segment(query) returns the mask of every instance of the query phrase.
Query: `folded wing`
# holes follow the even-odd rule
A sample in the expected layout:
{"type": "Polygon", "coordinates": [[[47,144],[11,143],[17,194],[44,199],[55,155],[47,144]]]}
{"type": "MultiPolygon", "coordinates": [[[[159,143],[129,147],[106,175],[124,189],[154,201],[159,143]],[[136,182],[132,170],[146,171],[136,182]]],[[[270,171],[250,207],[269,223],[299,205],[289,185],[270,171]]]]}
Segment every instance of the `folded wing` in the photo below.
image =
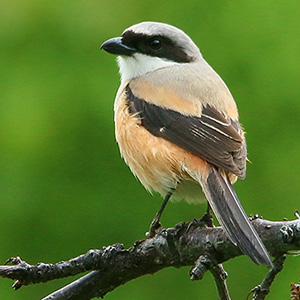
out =
{"type": "Polygon", "coordinates": [[[135,96],[128,85],[126,91],[130,112],[136,114],[140,119],[141,123],[149,132],[158,137],[163,138],[204,159],[213,165],[235,174],[241,178],[245,178],[246,174],[246,159],[247,151],[240,124],[223,115],[212,106],[203,107],[202,113],[201,117],[184,115],[174,110],[166,109],[148,102],[135,96]]]}

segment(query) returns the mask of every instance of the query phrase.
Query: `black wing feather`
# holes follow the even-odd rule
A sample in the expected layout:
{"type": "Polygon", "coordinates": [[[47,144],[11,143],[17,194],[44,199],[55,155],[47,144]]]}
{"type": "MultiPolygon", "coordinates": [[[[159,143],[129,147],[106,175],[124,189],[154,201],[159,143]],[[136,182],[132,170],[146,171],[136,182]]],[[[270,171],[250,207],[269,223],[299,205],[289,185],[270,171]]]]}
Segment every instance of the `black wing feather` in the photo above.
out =
{"type": "Polygon", "coordinates": [[[225,170],[233,173],[242,178],[245,178],[246,150],[246,146],[243,138],[240,133],[241,129],[239,123],[225,117],[213,107],[208,106],[203,108],[201,117],[191,116],[187,116],[173,110],[163,108],[136,97],[132,92],[128,85],[126,90],[130,113],[137,115],[140,119],[142,124],[149,132],[158,137],[163,138],[204,159],[210,163],[225,170]]]}

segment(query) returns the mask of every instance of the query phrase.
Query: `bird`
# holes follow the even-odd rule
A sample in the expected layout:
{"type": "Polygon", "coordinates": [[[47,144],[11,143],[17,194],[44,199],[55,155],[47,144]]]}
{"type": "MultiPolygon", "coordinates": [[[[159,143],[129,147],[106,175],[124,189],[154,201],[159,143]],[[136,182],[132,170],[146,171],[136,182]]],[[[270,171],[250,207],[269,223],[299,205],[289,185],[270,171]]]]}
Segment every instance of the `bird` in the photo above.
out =
{"type": "Polygon", "coordinates": [[[164,202],[151,224],[149,233],[151,237],[160,225],[160,217],[169,199],[183,199],[190,204],[202,201],[204,194],[217,219],[231,241],[255,263],[272,267],[272,262],[265,247],[258,234],[249,220],[233,187],[238,178],[242,179],[246,177],[247,150],[244,131],[239,121],[238,109],[232,95],[223,80],[204,59],[198,47],[186,33],[177,27],[165,23],[145,21],[126,28],[120,37],[111,38],[103,43],[100,48],[111,54],[117,55],[117,60],[121,81],[114,103],[115,134],[121,155],[131,171],[148,191],[156,191],[164,197],[164,202]]]}

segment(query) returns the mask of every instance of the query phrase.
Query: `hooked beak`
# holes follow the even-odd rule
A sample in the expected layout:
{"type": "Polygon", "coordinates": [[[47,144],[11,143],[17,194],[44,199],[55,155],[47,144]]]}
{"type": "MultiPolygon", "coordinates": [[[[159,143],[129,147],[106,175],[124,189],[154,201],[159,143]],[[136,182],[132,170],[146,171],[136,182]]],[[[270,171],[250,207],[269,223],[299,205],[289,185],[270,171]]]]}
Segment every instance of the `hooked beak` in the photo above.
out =
{"type": "Polygon", "coordinates": [[[133,48],[123,44],[123,42],[122,37],[118,37],[116,38],[112,38],[106,41],[101,45],[100,50],[104,50],[111,54],[122,55],[130,56],[136,52],[137,50],[133,48]]]}

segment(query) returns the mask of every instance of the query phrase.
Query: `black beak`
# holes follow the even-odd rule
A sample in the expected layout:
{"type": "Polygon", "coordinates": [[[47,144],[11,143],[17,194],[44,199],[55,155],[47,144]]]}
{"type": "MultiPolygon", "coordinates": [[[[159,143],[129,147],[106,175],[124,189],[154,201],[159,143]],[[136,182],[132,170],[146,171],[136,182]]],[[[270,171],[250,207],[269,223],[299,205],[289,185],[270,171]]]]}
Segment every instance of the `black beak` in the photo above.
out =
{"type": "Polygon", "coordinates": [[[123,55],[130,56],[137,51],[137,50],[131,47],[124,45],[123,42],[122,37],[118,37],[116,38],[112,38],[108,40],[101,45],[100,50],[103,49],[109,53],[119,55],[123,55]]]}

